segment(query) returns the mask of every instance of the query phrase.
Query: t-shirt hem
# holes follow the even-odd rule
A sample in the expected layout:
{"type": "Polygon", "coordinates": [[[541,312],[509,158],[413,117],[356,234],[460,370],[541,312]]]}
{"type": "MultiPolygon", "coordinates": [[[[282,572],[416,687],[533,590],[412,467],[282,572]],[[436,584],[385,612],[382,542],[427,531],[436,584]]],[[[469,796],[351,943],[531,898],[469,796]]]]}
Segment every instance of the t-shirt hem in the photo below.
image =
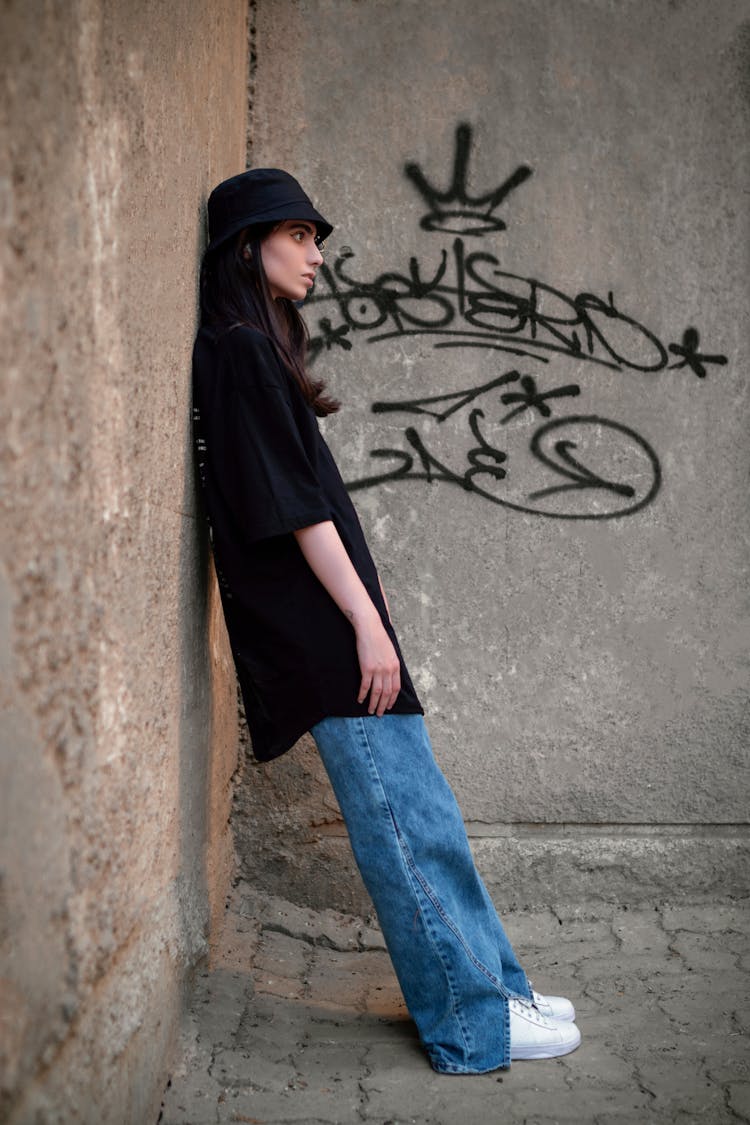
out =
{"type": "MultiPolygon", "coordinates": [[[[250,745],[253,756],[258,762],[266,762],[274,760],[289,752],[305,734],[309,733],[316,724],[326,718],[339,717],[350,717],[355,718],[364,716],[362,709],[354,707],[350,709],[339,709],[331,710],[319,709],[311,713],[310,719],[306,719],[297,733],[290,734],[280,739],[269,746],[256,746],[250,731],[250,745]]],[[[425,714],[424,709],[419,702],[412,704],[405,702],[396,705],[386,713],[391,714],[425,714]]]]}

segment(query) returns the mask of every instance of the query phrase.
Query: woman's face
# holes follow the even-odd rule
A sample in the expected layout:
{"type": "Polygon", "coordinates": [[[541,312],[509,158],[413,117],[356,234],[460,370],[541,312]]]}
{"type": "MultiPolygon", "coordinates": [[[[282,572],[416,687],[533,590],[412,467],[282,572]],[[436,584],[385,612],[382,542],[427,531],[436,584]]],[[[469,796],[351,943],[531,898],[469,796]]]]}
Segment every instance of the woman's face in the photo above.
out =
{"type": "Polygon", "coordinates": [[[261,256],[264,270],[273,298],[284,297],[297,301],[303,299],[313,284],[316,272],[324,259],[316,243],[317,230],[314,224],[304,220],[288,220],[283,222],[264,238],[261,244],[261,256]]]}

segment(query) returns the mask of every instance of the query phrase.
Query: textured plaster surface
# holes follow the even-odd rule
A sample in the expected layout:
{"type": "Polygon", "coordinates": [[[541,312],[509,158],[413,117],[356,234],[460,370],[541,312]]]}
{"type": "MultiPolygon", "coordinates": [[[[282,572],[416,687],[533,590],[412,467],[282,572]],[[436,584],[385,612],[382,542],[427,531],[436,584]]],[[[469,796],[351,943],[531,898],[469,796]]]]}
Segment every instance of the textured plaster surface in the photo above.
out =
{"type": "Polygon", "coordinates": [[[243,166],[246,47],[244,4],[230,0],[204,5],[105,4],[89,0],[59,6],[33,1],[2,5],[0,143],[4,156],[0,180],[0,287],[2,294],[3,539],[0,566],[0,658],[3,743],[0,783],[0,1118],[17,1123],[121,1123],[153,1120],[190,969],[206,951],[210,916],[222,909],[233,857],[227,825],[230,779],[236,758],[234,699],[224,632],[195,505],[190,447],[189,368],[196,317],[196,276],[207,188],[243,166]]]}
{"type": "Polygon", "coordinates": [[[314,913],[240,885],[227,915],[221,950],[212,970],[200,979],[183,1033],[183,1051],[164,1095],[161,1125],[204,1125],[227,1122],[304,1123],[308,1125],[353,1125],[360,1122],[395,1125],[483,1125],[500,1120],[534,1125],[626,1125],[647,1121],[656,1125],[732,1125],[750,1120],[749,1022],[750,966],[747,956],[750,920],[747,902],[714,899],[704,904],[604,910],[570,904],[558,911],[511,913],[505,919],[508,934],[539,991],[569,995],[574,1002],[583,1044],[566,1058],[514,1063],[509,1070],[464,1077],[438,1075],[431,1070],[407,1014],[379,932],[362,919],[328,912],[314,913]]]}
{"type": "MultiPolygon", "coordinates": [[[[595,894],[645,895],[668,876],[676,890],[701,892],[716,874],[735,889],[746,882],[750,684],[747,322],[750,8],[746,0],[624,3],[535,0],[475,3],[460,12],[448,0],[422,5],[395,0],[369,5],[340,0],[260,0],[256,17],[251,163],[284,165],[301,178],[335,228],[306,314],[318,351],[314,370],[326,376],[345,408],[324,429],[348,482],[401,470],[401,476],[352,493],[384,581],[409,667],[426,708],[436,754],[454,788],[493,882],[509,884],[508,901],[544,901],[578,873],[595,894]],[[479,201],[524,166],[532,171],[490,213],[506,227],[478,230],[479,201]],[[451,192],[460,123],[471,127],[461,192],[451,192]],[[516,380],[465,402],[424,400],[474,389],[514,371],[516,380]],[[507,840],[515,834],[532,842],[539,860],[533,873],[507,840]],[[639,509],[609,518],[627,504],[624,492],[591,485],[591,476],[631,490],[639,509]],[[532,442],[547,422],[565,425],[541,439],[547,462],[532,453],[532,442]],[[480,253],[458,296],[459,260],[480,253]],[[575,414],[604,421],[577,427],[564,421],[575,414]]],[[[303,746],[297,762],[248,771],[238,802],[238,838],[249,861],[277,835],[273,871],[305,901],[352,907],[348,857],[332,883],[324,828],[333,814],[319,765],[303,746]]]]}

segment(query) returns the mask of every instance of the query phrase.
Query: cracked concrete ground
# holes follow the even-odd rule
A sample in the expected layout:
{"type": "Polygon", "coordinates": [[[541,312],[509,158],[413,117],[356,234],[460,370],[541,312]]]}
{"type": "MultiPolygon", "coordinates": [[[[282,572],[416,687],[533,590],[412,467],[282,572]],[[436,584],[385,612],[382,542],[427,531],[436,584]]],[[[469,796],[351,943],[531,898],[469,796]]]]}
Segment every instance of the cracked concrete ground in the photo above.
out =
{"type": "Polygon", "coordinates": [[[505,927],[539,991],[562,992],[574,999],[584,1042],[565,1059],[515,1063],[510,1070],[465,1077],[438,1075],[430,1069],[406,1011],[379,932],[360,920],[329,912],[317,913],[259,895],[241,883],[227,911],[226,926],[210,970],[198,978],[176,1066],[164,1098],[160,1125],[246,1122],[255,1125],[351,1125],[362,1122],[391,1125],[482,1125],[497,1121],[542,1125],[571,1122],[610,1125],[750,1122],[750,900],[632,909],[598,905],[504,916],[505,927]]]}

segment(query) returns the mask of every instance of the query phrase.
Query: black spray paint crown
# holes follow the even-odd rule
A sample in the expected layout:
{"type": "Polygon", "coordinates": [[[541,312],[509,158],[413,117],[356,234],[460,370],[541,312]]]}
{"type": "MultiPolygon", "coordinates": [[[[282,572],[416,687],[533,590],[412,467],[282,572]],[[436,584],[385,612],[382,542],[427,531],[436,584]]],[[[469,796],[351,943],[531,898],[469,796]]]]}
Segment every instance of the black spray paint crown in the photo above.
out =
{"type": "Polygon", "coordinates": [[[405,173],[412,181],[431,209],[420,221],[420,226],[426,230],[479,236],[492,231],[506,230],[506,223],[493,213],[511,192],[532,175],[532,169],[526,165],[520,165],[502,184],[483,195],[471,197],[467,189],[467,176],[472,135],[471,126],[462,122],[456,129],[453,180],[448,190],[443,192],[430,185],[417,163],[406,164],[405,173]]]}

